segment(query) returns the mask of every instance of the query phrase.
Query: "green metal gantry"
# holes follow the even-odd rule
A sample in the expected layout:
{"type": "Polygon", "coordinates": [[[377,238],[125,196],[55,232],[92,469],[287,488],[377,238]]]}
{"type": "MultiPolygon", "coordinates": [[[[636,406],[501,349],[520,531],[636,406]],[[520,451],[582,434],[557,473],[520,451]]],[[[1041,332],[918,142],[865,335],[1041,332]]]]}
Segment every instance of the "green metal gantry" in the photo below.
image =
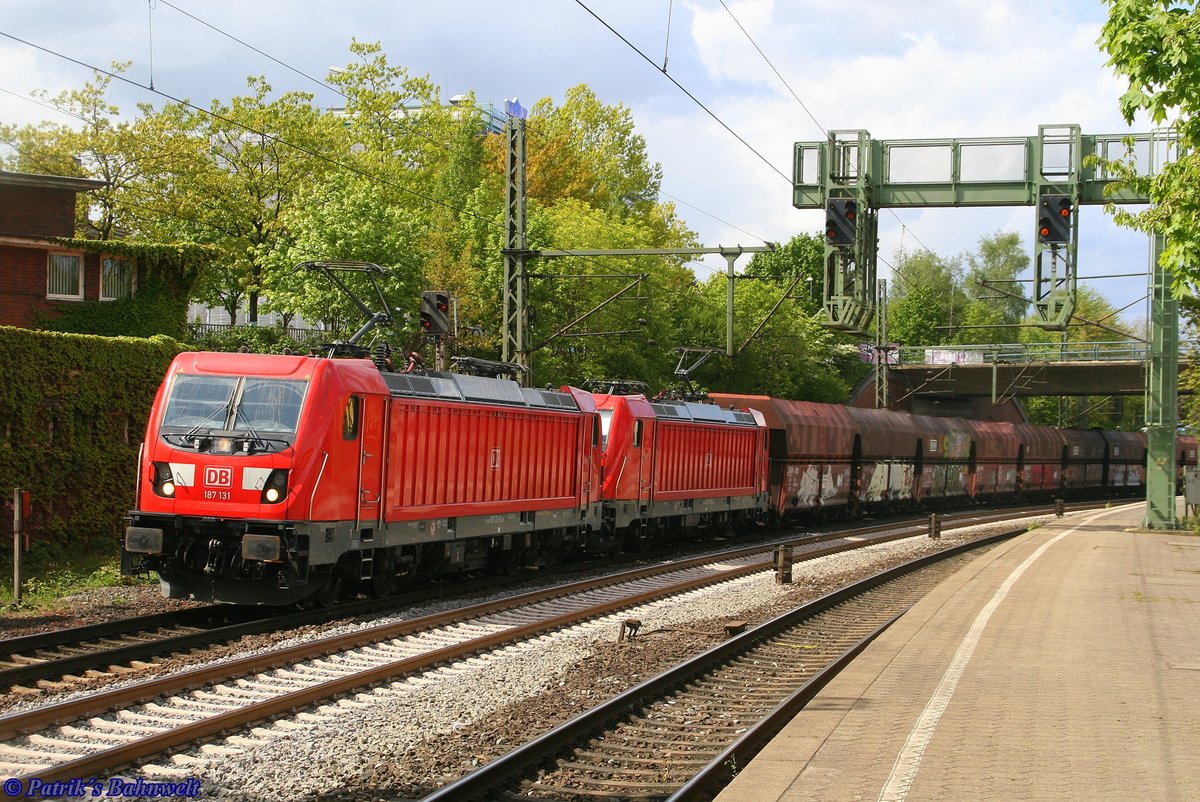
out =
{"type": "MultiPolygon", "coordinates": [[[[1104,188],[1115,178],[1087,160],[1090,155],[1113,160],[1125,157],[1130,141],[1136,158],[1149,169],[1150,135],[1085,135],[1073,125],[1042,125],[1035,137],[875,140],[865,130],[831,131],[827,140],[794,144],[793,205],[798,208],[825,208],[828,201],[845,197],[858,202],[857,235],[851,245],[826,243],[825,323],[831,327],[864,334],[873,316],[878,238],[878,210],[885,208],[1035,206],[1034,226],[1039,226],[1041,200],[1047,196],[1067,195],[1074,210],[1081,205],[1148,202],[1148,198],[1125,191],[1107,195],[1104,188]]],[[[1043,328],[1065,330],[1075,306],[1078,217],[1072,213],[1070,239],[1063,243],[1045,243],[1035,235],[1034,307],[1043,328]]]]}
{"type": "MultiPolygon", "coordinates": [[[[852,237],[836,237],[832,220],[825,250],[825,326],[865,335],[875,315],[878,211],[884,208],[1034,206],[1035,237],[1033,306],[1040,326],[1048,330],[1065,330],[1075,310],[1077,290],[1078,207],[1110,203],[1147,203],[1150,199],[1127,190],[1105,191],[1117,176],[1107,173],[1105,161],[1132,160],[1139,175],[1151,175],[1166,160],[1172,139],[1162,134],[1085,135],[1076,124],[1041,125],[1036,136],[939,139],[874,140],[866,130],[830,131],[827,140],[795,143],[793,170],[793,205],[798,208],[835,209],[829,202],[855,203],[852,237]],[[1047,201],[1065,196],[1069,207],[1069,234],[1047,241],[1035,232],[1044,227],[1047,201]]],[[[1147,528],[1174,528],[1176,402],[1178,361],[1178,309],[1170,294],[1170,275],[1157,264],[1157,250],[1150,260],[1152,347],[1147,366],[1147,528]]]]}

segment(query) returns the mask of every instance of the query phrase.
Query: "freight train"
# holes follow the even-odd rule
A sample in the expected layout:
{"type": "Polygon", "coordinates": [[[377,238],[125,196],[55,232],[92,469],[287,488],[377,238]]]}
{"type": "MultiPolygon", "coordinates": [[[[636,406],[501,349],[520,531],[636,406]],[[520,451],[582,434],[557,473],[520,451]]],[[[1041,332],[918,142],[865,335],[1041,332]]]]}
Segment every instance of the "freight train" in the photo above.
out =
{"type": "MultiPolygon", "coordinates": [[[[721,531],[805,515],[828,516],[934,506],[945,503],[1108,491],[1140,492],[1145,484],[1145,440],[1137,433],[1068,430],[917,415],[757,396],[713,394],[710,402],[652,401],[640,395],[595,394],[574,388],[529,389],[507,380],[457,373],[397,372],[368,359],[192,352],[176,357],[154,401],[139,459],[136,499],[122,545],[124,574],[158,573],[165,596],[241,604],[326,604],[351,591],[388,596],[406,580],[444,572],[509,569],[581,554],[605,554],[707,529],[721,531]]],[[[1196,464],[1196,440],[1179,439],[1179,464],[1196,464]]]]}

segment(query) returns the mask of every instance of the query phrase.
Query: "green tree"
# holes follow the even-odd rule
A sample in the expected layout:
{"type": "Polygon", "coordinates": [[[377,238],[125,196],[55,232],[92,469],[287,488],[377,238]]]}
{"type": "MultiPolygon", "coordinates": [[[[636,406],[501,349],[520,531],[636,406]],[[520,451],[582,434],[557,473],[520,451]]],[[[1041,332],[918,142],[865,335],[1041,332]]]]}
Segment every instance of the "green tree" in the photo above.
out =
{"type": "Polygon", "coordinates": [[[532,106],[528,126],[530,197],[573,197],[597,208],[620,214],[644,213],[656,204],[662,177],[661,165],[649,161],[644,137],[636,133],[631,111],[622,104],[611,106],[603,104],[590,88],[582,84],[568,89],[561,107],[546,97],[532,106]]]}
{"type": "Polygon", "coordinates": [[[798,234],[771,252],[755,253],[744,271],[744,276],[761,280],[771,280],[785,286],[795,277],[801,278],[791,293],[803,309],[815,315],[821,310],[824,279],[823,261],[824,257],[824,240],[816,234],[798,234]]]}
{"type": "MultiPolygon", "coordinates": [[[[780,307],[763,328],[760,334],[732,359],[720,354],[713,356],[697,373],[694,379],[699,385],[712,390],[772,395],[787,398],[833,402],[844,401],[850,387],[843,371],[854,349],[840,336],[822,326],[818,317],[799,303],[786,303],[780,307]]],[[[705,281],[691,302],[695,312],[695,321],[681,345],[725,348],[727,277],[716,273],[705,281]]],[[[778,299],[778,289],[767,281],[736,281],[735,286],[735,348],[740,348],[778,299]]]]}
{"type": "MultiPolygon", "coordinates": [[[[691,309],[687,301],[694,278],[683,257],[567,257],[534,261],[530,286],[532,343],[534,348],[535,383],[619,378],[643,380],[660,387],[670,375],[674,364],[669,349],[681,344],[678,333],[689,325],[691,309]],[[638,276],[646,277],[635,285],[638,276]]],[[[614,219],[576,199],[567,198],[546,207],[532,202],[528,210],[531,241],[567,250],[625,247],[627,243],[642,243],[649,247],[674,247],[679,241],[655,241],[654,223],[639,219],[614,219]]]]}
{"type": "Polygon", "coordinates": [[[906,345],[937,345],[952,342],[951,328],[964,322],[968,298],[961,285],[961,258],[946,259],[928,250],[918,252],[897,254],[894,264],[894,277],[889,290],[888,321],[888,335],[890,340],[906,345]]]}
{"type": "MultiPolygon", "coordinates": [[[[628,108],[604,105],[585,85],[571,89],[560,107],[547,98],[534,104],[527,121],[526,162],[528,196],[527,215],[530,248],[590,249],[683,247],[695,244],[695,236],[678,217],[672,204],[656,202],[662,167],[647,160],[644,139],[636,133],[628,108]]],[[[670,378],[674,362],[668,353],[688,326],[690,284],[695,279],[682,257],[565,257],[537,261],[530,265],[531,336],[534,347],[534,383],[609,378],[632,378],[660,384],[670,378]],[[643,273],[647,279],[618,298],[609,298],[643,273]],[[618,332],[600,338],[599,332],[618,332]]],[[[459,219],[460,262],[469,253],[479,268],[460,272],[464,284],[475,288],[476,306],[463,311],[485,333],[464,346],[499,350],[503,284],[505,137],[488,136],[484,176],[459,219]]]]}
{"type": "Polygon", "coordinates": [[[169,105],[160,112],[174,130],[184,132],[197,147],[193,158],[148,178],[143,189],[159,207],[177,210],[173,216],[159,217],[157,235],[212,244],[221,254],[197,287],[197,299],[225,309],[235,323],[240,301],[246,298],[250,323],[257,323],[259,298],[267,287],[268,257],[280,239],[287,236],[286,214],[297,197],[328,174],[343,151],[344,133],[337,120],[316,110],[308,93],[288,92],[272,99],[272,88],[263,78],[248,78],[250,94],[233,98],[228,103],[215,99],[204,112],[184,103],[169,105]]]}
{"type": "MultiPolygon", "coordinates": [[[[397,313],[415,319],[420,290],[433,287],[448,290],[461,300],[465,289],[461,282],[447,283],[465,245],[456,234],[462,209],[482,177],[481,115],[472,103],[442,104],[436,87],[425,77],[411,77],[404,68],[391,65],[378,44],[354,41],[349,49],[358,59],[331,73],[329,80],[348,98],[344,112],[338,119],[344,136],[336,163],[321,182],[302,188],[285,217],[287,236],[279,239],[268,259],[272,309],[323,322],[336,330],[355,329],[362,321],[362,312],[322,276],[291,272],[295,263],[311,260],[369,261],[389,270],[382,287],[386,303],[397,313]]],[[[366,284],[351,287],[370,305],[379,306],[372,289],[366,284]]],[[[396,324],[403,331],[403,317],[396,324]]]]}
{"type": "Polygon", "coordinates": [[[1133,163],[1110,166],[1117,173],[1118,183],[1148,195],[1152,204],[1143,211],[1112,210],[1118,223],[1135,229],[1162,234],[1167,238],[1161,263],[1174,272],[1176,294],[1187,294],[1200,278],[1200,118],[1200,75],[1194,67],[1200,57],[1200,18],[1193,3],[1174,0],[1105,0],[1110,12],[1098,42],[1110,58],[1108,65],[1127,80],[1128,88],[1118,102],[1126,123],[1132,123],[1137,114],[1144,111],[1155,126],[1172,126],[1180,141],[1174,159],[1162,165],[1155,177],[1141,176],[1133,163]]]}
{"type": "Polygon", "coordinates": [[[1018,278],[1030,266],[1030,258],[1016,232],[998,233],[980,239],[977,251],[965,254],[967,265],[963,288],[967,298],[962,319],[965,328],[955,333],[954,341],[961,343],[1002,343],[1015,341],[1018,337],[1015,325],[1024,321],[1029,308],[1029,301],[1018,278]],[[982,326],[994,326],[997,328],[977,328],[982,326]]]}

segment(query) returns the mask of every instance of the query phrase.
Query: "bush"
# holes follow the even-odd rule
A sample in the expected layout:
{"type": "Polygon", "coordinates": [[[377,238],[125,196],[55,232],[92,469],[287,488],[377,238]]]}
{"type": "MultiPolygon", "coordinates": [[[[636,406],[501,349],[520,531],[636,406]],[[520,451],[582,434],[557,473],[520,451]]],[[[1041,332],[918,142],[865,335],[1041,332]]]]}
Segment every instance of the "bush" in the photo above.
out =
{"type": "Polygon", "coordinates": [[[0,327],[0,428],[0,496],[7,509],[0,513],[11,517],[12,489],[19,487],[32,492],[32,513],[25,526],[37,550],[33,558],[52,561],[94,544],[113,555],[124,517],[133,504],[137,459],[153,398],[173,357],[185,348],[177,341],[162,336],[144,339],[67,334],[0,327]]]}

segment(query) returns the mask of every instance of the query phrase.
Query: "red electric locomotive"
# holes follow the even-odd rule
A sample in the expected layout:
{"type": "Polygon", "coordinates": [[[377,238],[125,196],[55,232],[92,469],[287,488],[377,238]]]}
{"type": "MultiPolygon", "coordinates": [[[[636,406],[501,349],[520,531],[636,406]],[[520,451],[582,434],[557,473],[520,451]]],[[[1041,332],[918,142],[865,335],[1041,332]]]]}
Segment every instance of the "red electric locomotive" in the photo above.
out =
{"type": "Polygon", "coordinates": [[[639,548],[646,542],[705,526],[729,526],[763,520],[768,509],[766,431],[761,413],[721,408],[712,404],[681,402],[652,403],[641,395],[598,395],[594,397],[603,425],[605,530],[628,547],[639,548]]]}
{"type": "Polygon", "coordinates": [[[124,572],[158,571],[166,596],[249,604],[287,604],[311,597],[330,602],[348,580],[378,594],[390,593],[400,576],[534,560],[544,553],[585,548],[588,533],[601,527],[600,424],[589,393],[524,389],[513,382],[456,374],[420,375],[379,371],[369,360],[187,352],[176,357],[156,398],[141,456],[136,507],[125,536],[124,572]]]}

